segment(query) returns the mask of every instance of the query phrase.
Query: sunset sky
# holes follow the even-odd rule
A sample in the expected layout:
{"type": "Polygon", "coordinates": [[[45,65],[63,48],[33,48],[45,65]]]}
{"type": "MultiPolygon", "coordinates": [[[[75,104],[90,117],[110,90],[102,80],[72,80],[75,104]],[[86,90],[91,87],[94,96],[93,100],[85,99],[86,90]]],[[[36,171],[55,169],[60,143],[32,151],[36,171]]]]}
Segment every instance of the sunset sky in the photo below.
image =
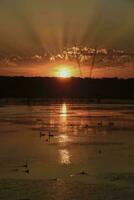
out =
{"type": "MultiPolygon", "coordinates": [[[[86,46],[94,48],[97,46],[101,48],[121,49],[129,53],[134,53],[134,21],[133,23],[134,15],[134,0],[57,0],[1,0],[0,3],[0,75],[11,75],[40,76],[60,76],[59,68],[67,69],[71,76],[79,76],[79,71],[76,63],[43,63],[43,61],[34,63],[31,58],[42,56],[44,52],[48,52],[52,54],[60,53],[64,47],[76,45],[81,46],[86,46]],[[20,62],[15,62],[19,57],[20,62]],[[10,60],[12,56],[14,59],[10,60]]],[[[114,76],[123,77],[134,77],[134,70],[133,61],[127,66],[114,66],[95,68],[94,71],[94,77],[114,76]]],[[[88,76],[89,72],[89,66],[82,66],[83,76],[88,76]]]]}

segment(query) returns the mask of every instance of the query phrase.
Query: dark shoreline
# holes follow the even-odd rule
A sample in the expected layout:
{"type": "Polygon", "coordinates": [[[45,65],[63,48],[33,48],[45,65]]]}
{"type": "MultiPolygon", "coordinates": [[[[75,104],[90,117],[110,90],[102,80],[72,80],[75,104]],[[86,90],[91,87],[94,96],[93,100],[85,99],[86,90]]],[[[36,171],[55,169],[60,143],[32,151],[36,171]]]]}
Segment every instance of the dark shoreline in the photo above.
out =
{"type": "Polygon", "coordinates": [[[44,105],[59,104],[64,104],[62,103],[71,104],[77,104],[75,103],[82,104],[86,104],[97,105],[95,104],[101,105],[105,104],[106,105],[124,105],[129,106],[130,104],[131,108],[134,106],[134,99],[128,99],[123,100],[119,99],[101,99],[101,101],[99,102],[95,99],[84,99],[66,98],[58,98],[60,99],[54,98],[34,98],[30,99],[24,98],[4,98],[0,99],[0,108],[1,106],[10,105],[44,105]]]}
{"type": "Polygon", "coordinates": [[[63,79],[59,78],[37,77],[2,77],[1,75],[0,80],[0,99],[13,99],[11,98],[18,99],[26,99],[26,101],[32,101],[36,99],[61,99],[59,100],[70,99],[88,100],[91,102],[100,103],[103,99],[116,101],[119,99],[122,101],[130,100],[134,100],[134,78],[129,79],[107,78],[98,79],[82,78],[71,78],[63,79]]]}

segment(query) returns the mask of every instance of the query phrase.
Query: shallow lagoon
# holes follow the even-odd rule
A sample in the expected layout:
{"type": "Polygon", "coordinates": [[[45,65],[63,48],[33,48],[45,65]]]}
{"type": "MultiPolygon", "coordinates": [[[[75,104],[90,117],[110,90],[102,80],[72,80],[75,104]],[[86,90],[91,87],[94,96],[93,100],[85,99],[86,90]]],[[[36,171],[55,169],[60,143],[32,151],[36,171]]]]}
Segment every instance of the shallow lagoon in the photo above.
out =
{"type": "Polygon", "coordinates": [[[32,105],[4,105],[0,107],[0,195],[0,199],[4,200],[11,199],[15,200],[22,199],[24,200],[63,199],[134,199],[134,110],[134,105],[124,104],[94,104],[73,102],[73,103],[66,102],[60,103],[48,102],[44,104],[32,105]],[[29,165],[26,167],[23,165],[29,165]]]}

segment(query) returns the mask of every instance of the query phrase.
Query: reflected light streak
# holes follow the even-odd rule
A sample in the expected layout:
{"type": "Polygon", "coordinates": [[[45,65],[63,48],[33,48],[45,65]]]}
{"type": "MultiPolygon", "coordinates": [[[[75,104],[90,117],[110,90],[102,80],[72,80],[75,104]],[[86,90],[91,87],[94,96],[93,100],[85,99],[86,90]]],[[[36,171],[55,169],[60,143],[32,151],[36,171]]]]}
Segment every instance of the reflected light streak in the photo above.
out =
{"type": "MultiPolygon", "coordinates": [[[[63,146],[67,144],[70,140],[69,136],[66,134],[65,133],[67,130],[67,112],[68,112],[66,103],[64,103],[61,105],[60,112],[60,122],[61,126],[60,129],[62,130],[59,130],[65,134],[63,134],[59,135],[59,136],[58,140],[59,144],[63,145],[63,146]]],[[[71,164],[70,157],[71,157],[70,153],[68,149],[59,149],[60,161],[61,164],[65,164],[66,165],[71,164]]]]}
{"type": "Polygon", "coordinates": [[[64,132],[67,130],[67,117],[68,113],[67,115],[68,110],[67,112],[67,107],[66,103],[63,103],[60,108],[60,126],[61,124],[60,128],[61,130],[59,131],[64,132]]]}
{"type": "Polygon", "coordinates": [[[59,137],[59,143],[64,143],[64,144],[70,141],[68,135],[64,134],[61,134],[59,137]]]}
{"type": "Polygon", "coordinates": [[[59,150],[60,158],[60,163],[63,164],[67,164],[65,165],[71,164],[70,156],[71,158],[71,156],[68,150],[66,149],[61,149],[59,150]]]}
{"type": "Polygon", "coordinates": [[[63,116],[67,116],[67,107],[66,103],[63,103],[60,110],[60,114],[63,116]]]}

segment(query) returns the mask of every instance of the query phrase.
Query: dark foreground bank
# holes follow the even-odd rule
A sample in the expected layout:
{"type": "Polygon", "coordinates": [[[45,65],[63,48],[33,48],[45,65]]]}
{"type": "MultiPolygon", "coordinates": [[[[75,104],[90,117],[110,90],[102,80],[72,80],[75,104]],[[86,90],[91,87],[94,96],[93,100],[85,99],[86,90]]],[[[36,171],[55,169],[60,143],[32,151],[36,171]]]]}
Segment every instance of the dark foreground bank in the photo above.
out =
{"type": "Polygon", "coordinates": [[[0,182],[0,198],[3,200],[35,200],[39,199],[42,200],[46,199],[51,200],[58,200],[62,199],[71,200],[69,199],[79,200],[83,199],[84,200],[90,200],[88,199],[95,200],[133,200],[134,198],[134,191],[132,186],[126,186],[115,184],[87,184],[77,181],[73,181],[57,180],[59,181],[47,180],[48,181],[37,180],[31,181],[33,180],[3,180],[1,181],[0,182]]]}
{"type": "Polygon", "coordinates": [[[108,78],[98,79],[94,79],[84,78],[86,79],[78,78],[71,78],[65,79],[59,78],[37,77],[0,77],[0,98],[55,98],[96,98],[97,100],[106,99],[134,99],[134,91],[133,93],[134,85],[134,78],[128,79],[108,78]]]}

